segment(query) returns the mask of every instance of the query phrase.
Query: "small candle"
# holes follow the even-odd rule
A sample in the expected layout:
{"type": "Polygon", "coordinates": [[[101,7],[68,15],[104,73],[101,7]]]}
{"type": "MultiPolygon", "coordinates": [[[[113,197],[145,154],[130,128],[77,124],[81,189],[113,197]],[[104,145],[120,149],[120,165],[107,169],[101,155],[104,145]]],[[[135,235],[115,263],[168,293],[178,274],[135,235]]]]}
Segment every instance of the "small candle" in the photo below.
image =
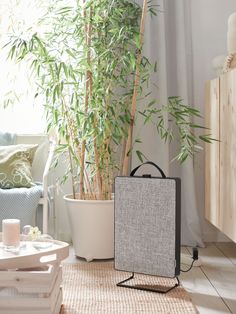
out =
{"type": "Polygon", "coordinates": [[[2,221],[2,238],[3,246],[8,247],[18,248],[20,244],[20,220],[18,219],[5,219],[3,220],[2,221]]]}

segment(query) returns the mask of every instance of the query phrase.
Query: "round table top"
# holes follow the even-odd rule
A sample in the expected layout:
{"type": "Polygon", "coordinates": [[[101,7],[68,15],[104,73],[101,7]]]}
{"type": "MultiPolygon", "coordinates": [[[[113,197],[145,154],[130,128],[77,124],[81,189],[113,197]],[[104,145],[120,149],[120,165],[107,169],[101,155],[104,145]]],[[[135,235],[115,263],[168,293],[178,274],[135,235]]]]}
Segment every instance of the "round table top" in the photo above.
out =
{"type": "MultiPolygon", "coordinates": [[[[59,263],[69,255],[69,244],[64,242],[52,239],[46,239],[42,241],[38,240],[32,241],[26,239],[22,237],[23,240],[20,242],[20,246],[19,250],[15,251],[7,251],[4,247],[2,242],[0,242],[0,265],[0,269],[11,269],[28,268],[42,266],[48,264],[52,264],[59,263]]],[[[2,235],[0,232],[0,241],[2,240],[2,235]]]]}

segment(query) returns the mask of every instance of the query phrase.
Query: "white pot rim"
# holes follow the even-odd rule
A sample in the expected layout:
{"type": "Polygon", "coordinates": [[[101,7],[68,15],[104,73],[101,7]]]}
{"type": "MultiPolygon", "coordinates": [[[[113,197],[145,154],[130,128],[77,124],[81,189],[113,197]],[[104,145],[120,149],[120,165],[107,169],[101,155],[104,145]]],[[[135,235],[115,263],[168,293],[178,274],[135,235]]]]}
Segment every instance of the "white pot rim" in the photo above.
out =
{"type": "Polygon", "coordinates": [[[96,204],[103,203],[101,204],[108,203],[114,203],[114,199],[110,200],[87,200],[75,199],[73,198],[73,194],[67,194],[63,196],[63,199],[70,202],[74,202],[89,203],[93,203],[91,204],[98,203],[96,204]]]}

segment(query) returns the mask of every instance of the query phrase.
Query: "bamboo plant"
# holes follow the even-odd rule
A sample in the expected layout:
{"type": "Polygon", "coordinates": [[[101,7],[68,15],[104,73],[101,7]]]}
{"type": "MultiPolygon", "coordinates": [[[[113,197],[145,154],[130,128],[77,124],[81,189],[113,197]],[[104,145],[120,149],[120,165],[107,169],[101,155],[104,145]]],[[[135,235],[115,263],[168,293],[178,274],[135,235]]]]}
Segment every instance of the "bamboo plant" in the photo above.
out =
{"type": "MultiPolygon", "coordinates": [[[[56,0],[40,22],[47,25],[47,31],[41,34],[35,33],[27,40],[12,33],[8,45],[9,49],[9,57],[20,62],[24,59],[31,63],[32,70],[37,74],[38,82],[38,91],[44,98],[48,129],[56,130],[60,139],[58,147],[58,153],[68,152],[70,165],[65,177],[71,172],[73,180],[73,192],[74,198],[87,199],[111,199],[113,178],[114,174],[118,171],[124,175],[128,174],[129,159],[134,146],[133,131],[137,114],[141,114],[144,118],[144,123],[155,123],[157,131],[163,140],[173,140],[172,128],[175,124],[176,138],[180,140],[180,151],[177,157],[180,161],[184,161],[188,156],[192,156],[198,148],[199,141],[210,141],[209,135],[196,136],[193,129],[204,128],[191,122],[194,117],[199,116],[199,111],[185,104],[179,97],[171,97],[165,105],[158,106],[156,101],[147,97],[145,109],[137,109],[144,85],[149,83],[150,72],[156,69],[142,53],[145,19],[147,14],[156,15],[154,8],[150,1],[144,0],[141,7],[132,0],[83,0],[71,1],[69,5],[63,7],[63,2],[56,0]],[[171,117],[166,125],[164,117],[167,113],[171,117]],[[120,151],[120,158],[116,158],[120,151]]],[[[137,150],[138,157],[142,161],[144,157],[143,153],[137,150]]]]}

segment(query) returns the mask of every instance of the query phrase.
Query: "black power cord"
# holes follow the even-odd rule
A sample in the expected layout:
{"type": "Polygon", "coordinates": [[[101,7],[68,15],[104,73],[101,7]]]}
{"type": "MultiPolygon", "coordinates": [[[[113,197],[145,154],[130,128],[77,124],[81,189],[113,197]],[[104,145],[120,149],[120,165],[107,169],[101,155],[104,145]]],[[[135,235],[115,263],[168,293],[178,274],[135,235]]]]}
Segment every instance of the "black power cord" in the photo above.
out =
{"type": "Polygon", "coordinates": [[[192,250],[192,259],[193,259],[191,264],[189,268],[185,270],[180,269],[181,272],[187,272],[191,270],[195,261],[198,260],[198,251],[197,247],[194,247],[192,250]]]}

